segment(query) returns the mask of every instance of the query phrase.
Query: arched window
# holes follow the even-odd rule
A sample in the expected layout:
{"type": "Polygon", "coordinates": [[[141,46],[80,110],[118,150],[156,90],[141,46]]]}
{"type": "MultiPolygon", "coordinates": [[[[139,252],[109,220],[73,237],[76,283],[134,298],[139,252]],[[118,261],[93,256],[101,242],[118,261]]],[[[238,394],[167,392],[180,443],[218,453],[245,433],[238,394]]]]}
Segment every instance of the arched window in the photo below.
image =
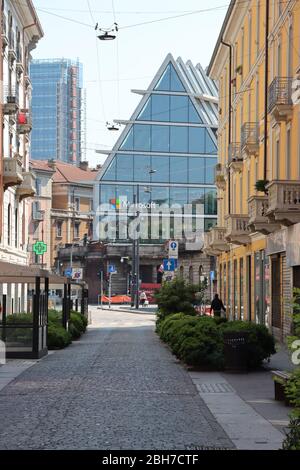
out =
{"type": "Polygon", "coordinates": [[[189,269],[189,283],[193,283],[193,266],[190,266],[189,269]]]}
{"type": "Polygon", "coordinates": [[[203,275],[203,267],[201,264],[199,267],[199,283],[200,285],[203,275]]]}
{"type": "Polygon", "coordinates": [[[8,245],[11,245],[11,204],[9,204],[7,210],[7,241],[8,245]]]}
{"type": "Polygon", "coordinates": [[[18,248],[18,237],[19,239],[18,234],[18,209],[15,209],[15,247],[18,248]]]}

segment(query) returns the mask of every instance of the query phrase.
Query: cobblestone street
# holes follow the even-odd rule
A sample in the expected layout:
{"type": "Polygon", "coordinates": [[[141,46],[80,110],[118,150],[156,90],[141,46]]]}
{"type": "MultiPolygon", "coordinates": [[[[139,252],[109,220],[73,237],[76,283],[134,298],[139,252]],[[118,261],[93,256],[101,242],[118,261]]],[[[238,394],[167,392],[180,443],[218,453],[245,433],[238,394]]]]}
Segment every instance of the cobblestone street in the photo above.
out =
{"type": "Polygon", "coordinates": [[[204,447],[234,447],[201,398],[187,371],[181,366],[154,333],[154,316],[149,313],[102,311],[92,308],[92,324],[82,339],[64,350],[55,352],[23,372],[0,391],[0,449],[195,449],[204,447]]]}

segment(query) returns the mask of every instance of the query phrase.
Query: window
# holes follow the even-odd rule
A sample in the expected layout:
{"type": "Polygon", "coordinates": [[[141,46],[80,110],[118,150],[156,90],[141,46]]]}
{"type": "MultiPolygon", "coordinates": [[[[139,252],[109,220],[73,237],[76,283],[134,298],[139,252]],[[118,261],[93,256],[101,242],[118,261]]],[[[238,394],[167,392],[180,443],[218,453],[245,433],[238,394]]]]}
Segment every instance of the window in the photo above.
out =
{"type": "Polygon", "coordinates": [[[80,237],[80,222],[75,222],[74,225],[74,238],[75,238],[79,239],[80,237]]]}
{"type": "Polygon", "coordinates": [[[189,134],[189,152],[192,153],[205,153],[205,134],[206,130],[204,128],[190,127],[188,128],[189,134]]]}
{"type": "Polygon", "coordinates": [[[244,263],[243,258],[240,258],[240,263],[239,282],[239,291],[240,299],[239,297],[240,311],[240,320],[244,320],[244,263]]]}
{"type": "Polygon", "coordinates": [[[170,157],[166,156],[154,156],[153,154],[152,159],[152,165],[151,169],[156,170],[151,176],[152,183],[153,182],[163,182],[168,183],[170,180],[170,157]]]}
{"type": "Polygon", "coordinates": [[[74,207],[75,211],[80,211],[80,197],[75,197],[74,200],[74,207]]]}
{"type": "Polygon", "coordinates": [[[40,196],[41,194],[41,179],[39,178],[37,178],[35,183],[36,189],[36,196],[40,196]]]}
{"type": "Polygon", "coordinates": [[[15,209],[15,248],[18,248],[18,238],[19,240],[18,233],[18,209],[15,209]]]}
{"type": "Polygon", "coordinates": [[[170,98],[168,95],[159,95],[153,94],[152,97],[152,120],[157,121],[169,121],[170,117],[170,102],[169,104],[170,98]]]}
{"type": "Polygon", "coordinates": [[[170,129],[170,151],[173,152],[177,152],[184,153],[188,151],[188,129],[187,127],[175,126],[171,126],[170,129]]]}
{"type": "Polygon", "coordinates": [[[8,245],[11,245],[11,204],[9,204],[7,210],[7,241],[8,245]]]}
{"type": "Polygon", "coordinates": [[[205,189],[205,214],[212,215],[216,215],[217,213],[217,194],[216,190],[212,189],[205,189]]]}
{"type": "Polygon", "coordinates": [[[188,122],[189,116],[189,98],[186,96],[179,96],[173,95],[175,96],[171,96],[170,105],[170,120],[174,122],[188,122]]]}
{"type": "Polygon", "coordinates": [[[291,132],[290,128],[287,129],[286,146],[286,179],[290,179],[291,177],[291,132]]]}
{"type": "Polygon", "coordinates": [[[61,238],[62,236],[62,230],[63,222],[61,221],[57,221],[56,224],[56,236],[57,238],[61,238]]]}
{"type": "Polygon", "coordinates": [[[117,154],[117,162],[116,175],[116,179],[120,181],[132,181],[133,179],[133,155],[123,154],[117,154]]]}
{"type": "Polygon", "coordinates": [[[185,183],[187,180],[188,175],[187,168],[188,163],[187,158],[188,157],[170,157],[170,182],[173,183],[185,183]]]}
{"type": "Polygon", "coordinates": [[[116,157],[114,157],[105,173],[102,178],[102,180],[110,180],[114,181],[116,178],[116,157]]]}
{"type": "Polygon", "coordinates": [[[169,151],[169,126],[152,126],[152,132],[151,147],[152,151],[156,151],[167,152],[169,151]]]}
{"type": "Polygon", "coordinates": [[[155,87],[155,90],[164,91],[185,91],[185,90],[181,81],[179,77],[172,64],[170,63],[169,63],[155,87]]]}
{"type": "Polygon", "coordinates": [[[197,183],[204,184],[205,182],[205,158],[201,157],[190,157],[189,160],[189,183],[197,183]]]}
{"type": "Polygon", "coordinates": [[[134,155],[134,181],[150,182],[150,181],[151,159],[149,155],[134,155]]]}
{"type": "Polygon", "coordinates": [[[151,126],[149,125],[135,124],[134,127],[134,150],[141,151],[139,150],[146,151],[150,151],[150,138],[151,126]]]}
{"type": "Polygon", "coordinates": [[[205,158],[205,183],[208,184],[214,184],[215,176],[215,167],[217,163],[217,159],[213,158],[205,158]]]}

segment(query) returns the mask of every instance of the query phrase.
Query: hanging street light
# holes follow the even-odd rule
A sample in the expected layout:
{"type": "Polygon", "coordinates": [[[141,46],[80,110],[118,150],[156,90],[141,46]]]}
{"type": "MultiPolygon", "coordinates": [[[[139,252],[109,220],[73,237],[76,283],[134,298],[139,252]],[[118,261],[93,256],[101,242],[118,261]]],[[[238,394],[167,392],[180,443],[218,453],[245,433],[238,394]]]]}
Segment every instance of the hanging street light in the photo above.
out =
{"type": "Polygon", "coordinates": [[[106,41],[110,41],[115,39],[116,38],[116,34],[113,34],[111,33],[118,32],[118,24],[116,23],[114,23],[114,27],[107,29],[98,28],[98,22],[95,27],[96,32],[97,30],[101,32],[101,34],[97,36],[99,40],[106,41]]]}

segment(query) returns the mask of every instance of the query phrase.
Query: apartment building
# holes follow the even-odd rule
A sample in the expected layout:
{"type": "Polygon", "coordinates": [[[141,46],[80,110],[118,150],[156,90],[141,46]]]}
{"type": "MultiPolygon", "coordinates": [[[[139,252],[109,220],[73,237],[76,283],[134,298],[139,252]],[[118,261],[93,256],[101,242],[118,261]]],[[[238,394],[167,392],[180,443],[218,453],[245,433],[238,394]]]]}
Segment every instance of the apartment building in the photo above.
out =
{"type": "MultiPolygon", "coordinates": [[[[30,54],[43,35],[42,28],[31,0],[25,0],[21,2],[2,0],[1,5],[1,31],[0,46],[2,53],[0,61],[1,102],[0,111],[1,126],[0,131],[0,216],[0,263],[10,263],[14,265],[28,265],[28,228],[29,198],[35,194],[35,178],[29,167],[30,145],[30,132],[32,127],[31,112],[31,83],[29,77],[29,63],[31,58],[30,54]]],[[[24,284],[0,284],[0,296],[4,294],[7,296],[7,313],[23,311],[26,297],[26,290],[24,284]]]]}
{"type": "Polygon", "coordinates": [[[52,178],[52,198],[51,221],[51,264],[52,268],[59,272],[63,273],[64,269],[72,264],[72,253],[74,246],[82,243],[87,237],[90,238],[92,234],[93,208],[93,190],[97,172],[88,168],[88,162],[81,162],[80,167],[76,167],[70,164],[54,161],[49,161],[48,164],[55,171],[52,178]],[[69,255],[65,266],[60,266],[60,260],[56,253],[62,248],[69,248],[69,255]]]}
{"type": "Polygon", "coordinates": [[[216,182],[218,189],[218,224],[206,236],[205,246],[208,253],[217,256],[218,272],[218,288],[230,318],[248,320],[267,325],[279,340],[283,340],[291,329],[291,300],[293,287],[300,287],[300,252],[299,248],[300,220],[300,119],[299,94],[296,80],[300,71],[299,40],[300,18],[299,2],[292,0],[286,1],[252,0],[240,2],[231,1],[208,69],[208,75],[219,82],[219,157],[216,169],[216,182]]]}
{"type": "Polygon", "coordinates": [[[29,240],[30,264],[32,266],[42,267],[49,270],[51,269],[51,221],[52,199],[52,184],[55,171],[46,161],[32,160],[30,162],[30,168],[35,176],[35,196],[31,199],[31,203],[29,213],[29,240]],[[32,249],[37,242],[43,242],[46,246],[46,250],[42,255],[32,249]]]}

